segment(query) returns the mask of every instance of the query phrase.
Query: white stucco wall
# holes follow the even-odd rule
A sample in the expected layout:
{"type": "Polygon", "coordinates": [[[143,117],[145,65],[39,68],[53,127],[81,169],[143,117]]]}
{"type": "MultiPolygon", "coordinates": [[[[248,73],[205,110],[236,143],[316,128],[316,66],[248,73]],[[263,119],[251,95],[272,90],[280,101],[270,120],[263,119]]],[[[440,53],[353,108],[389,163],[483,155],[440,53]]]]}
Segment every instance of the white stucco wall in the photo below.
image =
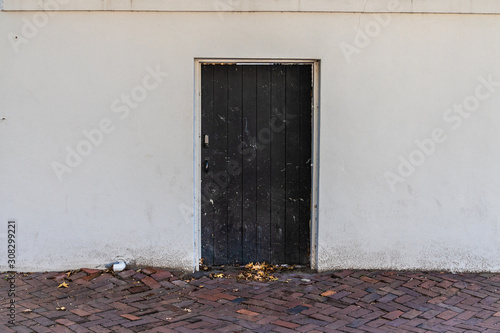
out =
{"type": "MultiPolygon", "coordinates": [[[[485,270],[500,271],[499,221],[500,175],[500,142],[497,137],[500,114],[500,83],[485,86],[479,78],[500,82],[499,41],[500,15],[479,15],[393,14],[389,17],[350,13],[229,13],[77,12],[0,12],[0,119],[0,171],[0,241],[5,244],[8,219],[17,219],[17,269],[21,271],[59,270],[101,265],[121,256],[140,265],[150,265],[192,270],[195,264],[194,189],[194,58],[280,58],[320,60],[320,137],[318,270],[340,268],[485,270]],[[74,150],[86,138],[82,131],[96,129],[103,120],[112,128],[82,161],[59,181],[52,163],[65,163],[67,146],[74,150]],[[418,162],[417,141],[431,138],[434,129],[442,130],[434,149],[429,144],[422,164],[402,175],[398,173],[400,157],[418,162]],[[145,79],[150,91],[124,119],[122,95],[140,91],[145,79]],[[475,92],[480,98],[478,108],[459,124],[455,114],[446,111],[457,104],[474,102],[475,92]],[[157,88],[148,73],[157,68],[161,73],[157,88]],[[389,186],[387,171],[400,178],[389,186]],[[372,35],[363,39],[355,27],[372,35]]],[[[0,250],[0,270],[6,270],[7,252],[0,250]]]]}

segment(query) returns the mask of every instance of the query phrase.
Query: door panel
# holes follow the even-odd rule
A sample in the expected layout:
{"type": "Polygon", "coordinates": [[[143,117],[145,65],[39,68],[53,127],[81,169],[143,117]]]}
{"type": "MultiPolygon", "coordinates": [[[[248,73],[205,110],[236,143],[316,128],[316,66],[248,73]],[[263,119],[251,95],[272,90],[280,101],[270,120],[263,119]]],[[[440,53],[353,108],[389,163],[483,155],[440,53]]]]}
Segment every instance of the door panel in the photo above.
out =
{"type": "Polygon", "coordinates": [[[259,261],[274,263],[305,264],[309,263],[311,195],[311,75],[312,65],[214,65],[204,64],[202,68],[201,106],[202,110],[202,168],[201,183],[202,256],[207,264],[215,265],[226,264],[240,264],[259,261]]]}
{"type": "Polygon", "coordinates": [[[242,103],[243,101],[242,126],[242,138],[240,144],[240,151],[243,157],[242,172],[243,186],[242,190],[243,194],[242,220],[243,224],[242,233],[242,250],[243,262],[250,262],[257,258],[257,236],[256,221],[257,217],[256,196],[257,191],[256,184],[257,180],[256,151],[254,148],[256,144],[255,138],[257,131],[256,116],[257,110],[256,97],[257,99],[256,66],[239,66],[243,73],[242,82],[243,88],[242,103]]]}
{"type": "Polygon", "coordinates": [[[239,263],[243,262],[242,253],[242,230],[243,224],[242,220],[243,194],[242,154],[240,152],[240,145],[242,138],[242,111],[243,107],[242,94],[242,70],[236,66],[228,66],[228,137],[233,139],[228,141],[228,156],[229,160],[227,170],[229,179],[227,191],[228,201],[228,263],[239,263]]]}
{"type": "Polygon", "coordinates": [[[257,103],[256,110],[258,110],[256,116],[257,129],[256,138],[257,149],[256,153],[256,207],[257,213],[256,217],[257,237],[257,261],[265,261],[269,262],[271,255],[270,232],[270,213],[271,207],[270,203],[271,193],[270,180],[271,152],[269,143],[271,142],[270,137],[272,134],[270,128],[270,121],[271,111],[270,107],[271,75],[271,66],[258,66],[256,75],[257,87],[257,103]]]}

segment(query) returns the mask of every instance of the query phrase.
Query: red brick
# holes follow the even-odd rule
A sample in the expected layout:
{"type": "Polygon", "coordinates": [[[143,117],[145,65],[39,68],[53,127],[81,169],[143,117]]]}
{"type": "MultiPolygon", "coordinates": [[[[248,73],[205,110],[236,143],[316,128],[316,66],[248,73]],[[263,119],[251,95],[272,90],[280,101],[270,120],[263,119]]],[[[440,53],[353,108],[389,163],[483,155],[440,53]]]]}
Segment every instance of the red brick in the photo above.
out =
{"type": "Polygon", "coordinates": [[[99,270],[98,272],[92,273],[86,276],[81,278],[81,280],[88,281],[89,281],[96,278],[100,275],[101,275],[101,273],[99,270]]]}
{"type": "Polygon", "coordinates": [[[437,282],[430,280],[428,280],[424,282],[419,286],[426,289],[428,289],[435,285],[436,283],[437,282]]]}
{"type": "Polygon", "coordinates": [[[455,319],[459,319],[465,321],[469,320],[471,318],[475,315],[476,312],[470,311],[464,311],[455,317],[455,319]]]}
{"type": "Polygon", "coordinates": [[[91,315],[92,314],[84,310],[80,309],[74,309],[69,311],[77,315],[78,316],[83,317],[91,315]]]}
{"type": "Polygon", "coordinates": [[[412,319],[418,316],[423,312],[413,309],[401,315],[402,318],[411,319],[412,319]]]}
{"type": "Polygon", "coordinates": [[[241,309],[235,312],[245,315],[251,316],[255,316],[259,315],[259,313],[244,309],[241,309]]]}
{"type": "Polygon", "coordinates": [[[222,293],[217,293],[219,294],[215,294],[214,296],[219,297],[221,299],[225,299],[230,300],[230,301],[235,299],[239,297],[233,295],[222,293]]]}
{"type": "Polygon", "coordinates": [[[390,312],[383,316],[382,317],[387,319],[389,320],[393,320],[400,317],[405,312],[398,310],[390,312]]]}
{"type": "Polygon", "coordinates": [[[442,303],[446,300],[449,299],[445,296],[437,296],[439,297],[435,297],[429,300],[428,303],[433,304],[437,304],[442,303]]]}
{"type": "Polygon", "coordinates": [[[125,318],[131,320],[131,321],[140,320],[141,318],[131,314],[124,314],[120,315],[120,316],[125,318]]]}
{"type": "Polygon", "coordinates": [[[86,273],[82,271],[79,272],[71,275],[67,278],[70,281],[74,281],[86,276],[87,276],[87,273],[86,273]]]}
{"type": "Polygon", "coordinates": [[[157,271],[154,268],[149,267],[141,269],[141,271],[145,274],[150,275],[155,273],[157,271]]]}
{"type": "Polygon", "coordinates": [[[161,281],[166,279],[172,277],[172,274],[168,271],[158,271],[151,276],[157,281],[161,281]]]}
{"type": "Polygon", "coordinates": [[[453,282],[445,280],[436,285],[442,288],[447,288],[451,286],[452,284],[453,286],[453,282]]]}
{"type": "Polygon", "coordinates": [[[361,275],[360,280],[366,281],[364,282],[370,282],[368,283],[375,284],[381,282],[379,281],[366,276],[362,276],[361,275]]]}
{"type": "Polygon", "coordinates": [[[142,279],[141,278],[141,283],[142,282],[146,285],[152,289],[155,289],[163,287],[155,280],[151,277],[148,276],[142,279]]]}
{"type": "Polygon", "coordinates": [[[300,326],[300,325],[294,323],[281,320],[277,320],[277,321],[272,322],[272,324],[287,328],[292,329],[294,329],[300,326]]]}
{"type": "Polygon", "coordinates": [[[211,301],[216,302],[221,299],[217,294],[212,294],[208,293],[206,294],[199,294],[198,297],[204,299],[211,301]]]}
{"type": "Polygon", "coordinates": [[[58,282],[62,282],[66,277],[67,279],[67,277],[66,273],[62,273],[55,275],[49,279],[52,279],[58,282]]]}
{"type": "Polygon", "coordinates": [[[141,293],[146,291],[151,290],[151,288],[147,286],[143,285],[136,285],[128,289],[130,293],[134,294],[141,293]]]}
{"type": "Polygon", "coordinates": [[[344,270],[342,271],[333,273],[333,275],[338,276],[336,277],[344,278],[348,276],[354,272],[350,270],[344,270]]]}
{"type": "Polygon", "coordinates": [[[436,317],[446,320],[448,320],[458,315],[458,313],[450,310],[447,310],[437,315],[436,317]]]}
{"type": "Polygon", "coordinates": [[[55,320],[56,322],[65,326],[70,326],[75,324],[76,323],[72,321],[67,319],[61,318],[62,319],[57,319],[55,320]]]}
{"type": "Polygon", "coordinates": [[[118,273],[118,277],[119,276],[124,279],[125,279],[137,273],[132,269],[128,269],[130,270],[121,271],[123,272],[118,273]]]}

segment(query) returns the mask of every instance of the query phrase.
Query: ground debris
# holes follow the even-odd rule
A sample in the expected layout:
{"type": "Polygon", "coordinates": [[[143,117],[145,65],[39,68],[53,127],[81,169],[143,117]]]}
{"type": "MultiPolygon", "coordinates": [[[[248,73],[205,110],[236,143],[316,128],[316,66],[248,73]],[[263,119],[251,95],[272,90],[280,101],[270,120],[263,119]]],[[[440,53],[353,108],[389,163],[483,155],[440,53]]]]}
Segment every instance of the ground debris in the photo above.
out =
{"type": "MultiPolygon", "coordinates": [[[[280,279],[272,274],[276,273],[295,269],[297,267],[294,265],[272,265],[265,262],[259,263],[261,262],[253,263],[253,262],[243,266],[229,266],[225,268],[225,266],[219,266],[218,268],[226,270],[223,272],[217,271],[213,272],[208,275],[211,279],[234,278],[238,280],[255,281],[276,281],[280,279]],[[234,269],[238,270],[235,273],[234,269]]],[[[200,265],[202,262],[200,260],[200,265]]]]}
{"type": "Polygon", "coordinates": [[[279,279],[271,274],[273,273],[285,270],[290,270],[294,269],[294,265],[272,265],[265,262],[260,263],[250,263],[244,266],[244,271],[237,276],[237,279],[244,280],[267,281],[276,281],[279,279]]]}
{"type": "Polygon", "coordinates": [[[223,273],[210,273],[209,277],[212,278],[226,278],[230,277],[230,276],[223,273]]]}
{"type": "Polygon", "coordinates": [[[203,271],[207,271],[209,269],[207,265],[204,264],[204,258],[201,258],[199,261],[199,269],[203,271]]]}

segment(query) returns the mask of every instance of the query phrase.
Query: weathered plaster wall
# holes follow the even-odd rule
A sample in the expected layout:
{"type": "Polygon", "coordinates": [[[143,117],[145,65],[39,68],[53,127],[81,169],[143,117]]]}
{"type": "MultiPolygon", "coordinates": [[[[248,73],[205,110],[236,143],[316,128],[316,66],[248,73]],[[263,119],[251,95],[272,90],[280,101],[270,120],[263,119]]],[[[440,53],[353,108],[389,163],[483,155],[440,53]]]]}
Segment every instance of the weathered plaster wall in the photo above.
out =
{"type": "MultiPolygon", "coordinates": [[[[308,13],[216,13],[0,12],[0,119],[0,171],[0,238],[5,245],[7,219],[17,219],[18,270],[56,270],[101,265],[121,256],[140,265],[164,266],[192,270],[195,263],[193,158],[194,90],[194,58],[292,58],[321,60],[319,234],[318,269],[373,268],[476,270],[500,270],[499,224],[500,173],[500,143],[498,136],[500,84],[483,84],[480,77],[500,83],[499,15],[454,15],[398,14],[393,15],[308,13]],[[80,161],[71,158],[72,172],[55,175],[54,162],[66,164],[67,148],[87,150],[85,133],[101,126],[102,138],[94,133],[92,151],[80,161]],[[421,165],[401,167],[400,157],[421,165]],[[129,105],[119,100],[133,94],[129,105]],[[463,102],[473,112],[459,111],[463,102]],[[436,128],[434,145],[427,140],[436,128]],[[420,149],[415,140],[425,141],[420,149]]],[[[6,270],[7,250],[0,251],[0,270],[6,270]]]]}

